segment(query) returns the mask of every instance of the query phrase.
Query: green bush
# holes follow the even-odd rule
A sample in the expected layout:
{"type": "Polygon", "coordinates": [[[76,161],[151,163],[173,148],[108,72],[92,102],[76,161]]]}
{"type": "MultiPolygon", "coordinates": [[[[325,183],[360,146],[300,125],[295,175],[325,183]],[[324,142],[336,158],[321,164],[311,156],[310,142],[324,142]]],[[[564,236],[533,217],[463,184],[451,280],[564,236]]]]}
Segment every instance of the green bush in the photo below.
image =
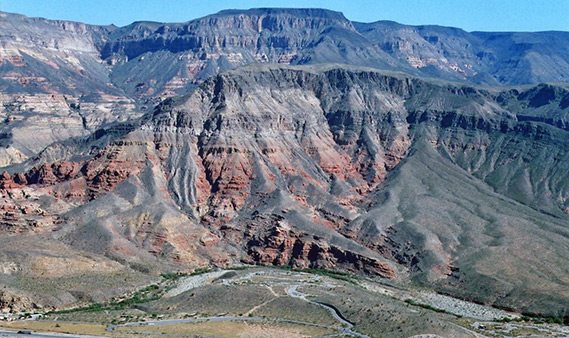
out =
{"type": "Polygon", "coordinates": [[[280,266],[275,266],[275,268],[287,270],[291,271],[309,273],[321,275],[355,284],[354,279],[357,277],[354,275],[346,272],[340,271],[330,270],[318,268],[308,268],[300,269],[294,268],[289,265],[278,265],[280,266]]]}
{"type": "MultiPolygon", "coordinates": [[[[405,302],[409,304],[409,305],[421,307],[432,311],[454,315],[454,314],[450,312],[443,309],[440,309],[427,304],[419,303],[411,299],[406,299],[405,302]]],[[[457,315],[457,317],[463,317],[458,315],[457,315]]]]}

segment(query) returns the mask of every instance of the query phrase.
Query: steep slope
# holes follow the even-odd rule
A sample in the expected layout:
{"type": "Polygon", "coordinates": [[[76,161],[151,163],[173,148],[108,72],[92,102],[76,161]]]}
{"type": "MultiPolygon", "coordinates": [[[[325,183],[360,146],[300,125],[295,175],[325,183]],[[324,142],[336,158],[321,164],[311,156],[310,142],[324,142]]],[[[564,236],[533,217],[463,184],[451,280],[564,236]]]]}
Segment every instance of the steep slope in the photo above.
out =
{"type": "Polygon", "coordinates": [[[454,295],[518,310],[558,316],[566,315],[568,273],[563,262],[569,257],[568,219],[565,213],[567,197],[565,123],[568,95],[565,87],[546,85],[516,89],[485,89],[410,77],[404,74],[333,65],[302,67],[255,64],[209,78],[189,96],[166,100],[135,127],[110,143],[91,159],[38,166],[27,172],[4,174],[0,180],[6,205],[15,205],[4,217],[4,235],[40,233],[82,252],[102,255],[143,272],[161,262],[186,267],[239,262],[342,269],[429,286],[454,295]],[[36,210],[25,205],[43,202],[52,220],[46,224],[16,224],[8,218],[36,210]]]}
{"type": "Polygon", "coordinates": [[[471,34],[481,39],[487,52],[482,55],[488,60],[489,73],[502,84],[516,84],[550,82],[569,82],[565,72],[569,69],[569,45],[567,41],[569,33],[552,31],[529,33],[519,32],[501,33],[475,32],[471,34]]]}
{"type": "Polygon", "coordinates": [[[516,310],[560,316],[565,316],[567,271],[563,256],[567,254],[566,243],[568,238],[567,219],[552,217],[527,207],[501,195],[437,152],[432,142],[437,131],[425,126],[419,126],[417,132],[425,135],[418,136],[407,158],[393,173],[385,187],[378,195],[374,205],[369,211],[343,228],[341,232],[409,267],[413,281],[463,298],[516,310]]]}

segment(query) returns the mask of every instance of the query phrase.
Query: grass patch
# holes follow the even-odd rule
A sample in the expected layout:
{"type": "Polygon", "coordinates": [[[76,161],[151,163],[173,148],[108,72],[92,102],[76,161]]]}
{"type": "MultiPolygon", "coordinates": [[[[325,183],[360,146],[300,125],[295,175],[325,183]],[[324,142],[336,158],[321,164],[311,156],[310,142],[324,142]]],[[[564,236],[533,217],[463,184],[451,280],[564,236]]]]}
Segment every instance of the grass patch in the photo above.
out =
{"type": "Polygon", "coordinates": [[[106,332],[106,326],[101,324],[80,323],[64,322],[42,321],[27,321],[25,322],[14,322],[2,323],[0,327],[13,330],[27,330],[45,332],[49,332],[73,334],[109,336],[110,332],[106,332]]]}
{"type": "Polygon", "coordinates": [[[316,337],[335,333],[335,331],[325,328],[287,323],[272,322],[270,321],[258,323],[238,321],[216,322],[209,322],[206,321],[198,323],[190,323],[133,327],[120,327],[116,329],[121,333],[130,333],[139,334],[143,333],[150,334],[185,335],[189,334],[203,336],[211,336],[224,338],[243,337],[257,338],[272,337],[289,337],[293,338],[310,337],[316,337]]]}

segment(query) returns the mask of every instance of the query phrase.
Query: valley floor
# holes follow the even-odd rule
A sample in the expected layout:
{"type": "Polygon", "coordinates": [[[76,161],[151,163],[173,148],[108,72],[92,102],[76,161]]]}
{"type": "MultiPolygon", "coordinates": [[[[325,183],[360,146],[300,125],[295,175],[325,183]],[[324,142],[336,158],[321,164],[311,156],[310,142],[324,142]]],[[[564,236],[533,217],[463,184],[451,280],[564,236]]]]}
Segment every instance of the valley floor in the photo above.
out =
{"type": "Polygon", "coordinates": [[[194,275],[166,274],[161,282],[103,304],[93,304],[84,307],[46,313],[24,320],[0,321],[0,337],[26,336],[49,337],[65,334],[69,337],[103,336],[114,337],[156,337],[166,335],[176,337],[385,337],[569,337],[569,328],[559,325],[522,321],[519,315],[429,292],[386,284],[382,281],[365,279],[347,274],[324,270],[312,270],[308,272],[286,269],[244,267],[233,270],[202,271],[194,275]],[[21,330],[30,332],[16,333],[21,330]]]}

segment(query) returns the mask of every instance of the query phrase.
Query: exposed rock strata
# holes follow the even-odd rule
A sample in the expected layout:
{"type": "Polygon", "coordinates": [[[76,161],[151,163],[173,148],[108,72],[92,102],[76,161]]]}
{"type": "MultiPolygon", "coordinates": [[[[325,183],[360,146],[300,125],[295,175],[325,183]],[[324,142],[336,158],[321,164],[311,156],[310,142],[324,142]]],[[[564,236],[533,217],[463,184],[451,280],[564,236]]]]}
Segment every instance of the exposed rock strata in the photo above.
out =
{"type": "Polygon", "coordinates": [[[334,268],[398,279],[410,276],[415,282],[478,301],[534,311],[550,308],[562,311],[566,273],[559,260],[568,257],[565,208],[564,146],[562,122],[567,114],[566,91],[561,87],[545,90],[533,88],[516,93],[437,83],[400,74],[334,66],[302,67],[256,65],[211,77],[189,96],[165,101],[136,128],[127,131],[85,162],[61,162],[38,165],[29,171],[2,175],[2,186],[6,194],[40,194],[59,201],[58,222],[54,236],[65,244],[139,267],[160,260],[187,266],[223,265],[241,261],[257,264],[288,264],[299,267],[334,268]],[[499,193],[489,188],[496,176],[505,178],[505,186],[520,187],[515,181],[544,174],[555,184],[525,185],[523,194],[509,188],[499,193]],[[532,306],[532,294],[545,284],[557,292],[532,306]],[[542,272],[529,275],[516,273],[528,258],[522,247],[532,252],[531,268],[542,272]],[[534,108],[527,108],[518,119],[515,100],[533,102],[534,108]],[[478,280],[489,286],[483,293],[475,288],[478,280]],[[550,243],[552,255],[539,250],[550,243]]]}
{"type": "Polygon", "coordinates": [[[562,316],[567,314],[569,184],[566,176],[569,91],[564,85],[541,84],[533,87],[490,89],[422,79],[370,69],[326,65],[307,67],[256,65],[216,75],[249,63],[316,64],[330,62],[403,70],[410,74],[484,84],[520,84],[568,80],[567,33],[467,33],[458,29],[428,26],[413,27],[387,22],[367,24],[349,22],[341,13],[322,10],[256,9],[247,11],[227,11],[181,24],[138,22],[123,28],[94,26],[1,13],[0,142],[0,175],[0,282],[16,288],[0,295],[0,308],[13,312],[40,306],[62,306],[81,301],[102,301],[109,297],[109,280],[115,293],[145,282],[145,276],[163,270],[188,270],[212,264],[222,266],[240,262],[337,269],[426,285],[467,299],[539,314],[562,316]],[[89,280],[89,288],[59,286],[65,281],[89,280]],[[58,288],[35,288],[53,282],[58,288]]]}
{"type": "Polygon", "coordinates": [[[163,99],[188,93],[208,78],[220,72],[253,63],[316,64],[333,62],[391,70],[401,70],[413,75],[484,84],[531,84],[569,80],[568,34],[564,32],[516,33],[468,33],[456,28],[429,26],[409,26],[383,21],[368,24],[350,22],[341,13],[317,9],[265,9],[225,11],[183,23],[137,22],[124,27],[87,25],[80,23],[30,18],[14,14],[0,13],[3,25],[0,50],[0,89],[3,94],[3,105],[0,111],[0,166],[17,164],[34,157],[51,144],[90,135],[100,128],[118,122],[126,122],[138,118],[163,99]],[[35,138],[25,137],[33,133],[35,138]]]}

